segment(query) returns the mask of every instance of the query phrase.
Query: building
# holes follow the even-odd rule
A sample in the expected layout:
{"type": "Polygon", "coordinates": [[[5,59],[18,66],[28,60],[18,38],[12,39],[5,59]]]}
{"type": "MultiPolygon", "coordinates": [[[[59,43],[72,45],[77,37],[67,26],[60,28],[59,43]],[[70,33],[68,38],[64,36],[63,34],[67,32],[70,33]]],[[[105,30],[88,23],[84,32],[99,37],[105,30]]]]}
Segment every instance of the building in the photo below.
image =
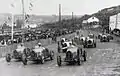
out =
{"type": "Polygon", "coordinates": [[[93,16],[94,17],[90,17],[87,21],[88,24],[91,25],[99,25],[99,19],[93,16]]]}

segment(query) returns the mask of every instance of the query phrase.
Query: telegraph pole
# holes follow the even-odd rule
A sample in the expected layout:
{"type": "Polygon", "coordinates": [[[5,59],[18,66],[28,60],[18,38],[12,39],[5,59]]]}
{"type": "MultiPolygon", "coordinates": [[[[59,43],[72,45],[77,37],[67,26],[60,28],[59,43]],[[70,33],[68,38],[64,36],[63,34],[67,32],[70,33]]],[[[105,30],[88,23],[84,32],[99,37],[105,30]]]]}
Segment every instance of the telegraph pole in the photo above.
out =
{"type": "Polygon", "coordinates": [[[74,26],[74,13],[72,11],[72,26],[74,26]]]}
{"type": "Polygon", "coordinates": [[[59,26],[61,26],[61,4],[59,4],[59,26]]]}
{"type": "Polygon", "coordinates": [[[13,31],[14,27],[14,14],[12,12],[12,27],[11,31],[12,37],[11,35],[11,40],[13,40],[14,30],[13,31]]]}
{"type": "MultiPolygon", "coordinates": [[[[22,1],[22,11],[23,17],[23,21],[22,30],[24,28],[25,24],[25,13],[24,4],[24,0],[20,0],[22,1]]],[[[24,44],[24,34],[22,37],[22,41],[24,44]]]]}
{"type": "Polygon", "coordinates": [[[23,19],[23,24],[22,29],[25,25],[25,13],[24,4],[24,0],[22,0],[22,7],[23,19]]]}

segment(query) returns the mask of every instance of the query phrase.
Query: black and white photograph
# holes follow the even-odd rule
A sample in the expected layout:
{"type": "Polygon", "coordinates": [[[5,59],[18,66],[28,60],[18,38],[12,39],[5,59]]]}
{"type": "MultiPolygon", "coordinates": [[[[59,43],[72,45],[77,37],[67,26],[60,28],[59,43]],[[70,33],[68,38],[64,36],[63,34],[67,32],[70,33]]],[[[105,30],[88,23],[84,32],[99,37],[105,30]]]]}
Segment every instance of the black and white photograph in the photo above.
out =
{"type": "Polygon", "coordinates": [[[120,0],[0,0],[0,76],[120,76],[120,0]]]}

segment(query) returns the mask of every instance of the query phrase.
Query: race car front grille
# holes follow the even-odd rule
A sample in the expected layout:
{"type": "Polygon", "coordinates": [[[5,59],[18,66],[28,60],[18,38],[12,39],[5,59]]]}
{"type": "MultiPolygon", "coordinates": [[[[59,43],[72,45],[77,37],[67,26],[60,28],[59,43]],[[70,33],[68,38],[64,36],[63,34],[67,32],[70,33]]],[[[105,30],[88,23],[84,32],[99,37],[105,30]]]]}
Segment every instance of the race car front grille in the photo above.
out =
{"type": "Polygon", "coordinates": [[[72,59],[73,57],[73,55],[69,50],[66,54],[66,59],[72,59]]]}
{"type": "Polygon", "coordinates": [[[89,39],[88,44],[92,44],[92,40],[91,42],[89,39]]]}

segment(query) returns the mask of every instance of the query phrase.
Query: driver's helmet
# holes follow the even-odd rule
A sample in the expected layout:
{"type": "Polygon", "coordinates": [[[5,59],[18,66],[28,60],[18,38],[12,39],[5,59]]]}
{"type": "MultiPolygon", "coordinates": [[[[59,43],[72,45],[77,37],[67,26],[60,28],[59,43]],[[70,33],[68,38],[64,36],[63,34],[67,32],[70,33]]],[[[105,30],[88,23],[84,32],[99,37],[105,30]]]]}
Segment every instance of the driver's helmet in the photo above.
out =
{"type": "Polygon", "coordinates": [[[41,43],[38,43],[39,48],[41,45],[41,43]]]}
{"type": "Polygon", "coordinates": [[[83,34],[81,34],[81,37],[83,37],[83,34]]]}
{"type": "Polygon", "coordinates": [[[25,45],[22,43],[19,45],[22,47],[25,45]]]}

